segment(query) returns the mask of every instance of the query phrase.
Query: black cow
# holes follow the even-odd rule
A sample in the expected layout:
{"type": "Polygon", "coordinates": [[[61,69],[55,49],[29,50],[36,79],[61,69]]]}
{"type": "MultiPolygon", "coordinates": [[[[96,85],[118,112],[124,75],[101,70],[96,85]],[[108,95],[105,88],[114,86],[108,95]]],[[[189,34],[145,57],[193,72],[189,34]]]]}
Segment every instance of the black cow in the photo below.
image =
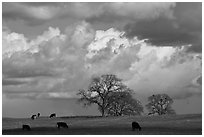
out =
{"type": "Polygon", "coordinates": [[[59,130],[61,126],[63,128],[68,128],[68,125],[64,122],[57,122],[57,126],[59,130]]]}
{"type": "Polygon", "coordinates": [[[31,118],[33,121],[36,117],[36,115],[32,115],[31,118]]]}
{"type": "Polygon", "coordinates": [[[22,129],[25,130],[26,130],[30,131],[31,129],[29,125],[22,125],[22,129]]]}
{"type": "Polygon", "coordinates": [[[40,117],[40,113],[39,114],[38,112],[37,117],[40,117]]]}
{"type": "Polygon", "coordinates": [[[141,131],[141,127],[140,127],[139,123],[135,122],[132,122],[132,130],[135,131],[135,129],[139,129],[139,131],[141,131]]]}
{"type": "Polygon", "coordinates": [[[56,114],[54,113],[50,115],[50,118],[55,117],[56,117],[56,114]]]}

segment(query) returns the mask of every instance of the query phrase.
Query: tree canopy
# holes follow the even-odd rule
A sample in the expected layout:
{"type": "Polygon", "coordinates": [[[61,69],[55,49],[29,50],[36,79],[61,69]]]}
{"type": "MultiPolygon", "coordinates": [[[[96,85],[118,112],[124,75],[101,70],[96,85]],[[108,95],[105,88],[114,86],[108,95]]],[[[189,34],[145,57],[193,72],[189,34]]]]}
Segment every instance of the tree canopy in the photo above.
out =
{"type": "Polygon", "coordinates": [[[171,106],[173,102],[173,99],[171,98],[166,94],[155,94],[157,95],[153,95],[149,97],[148,98],[149,103],[146,106],[146,107],[149,111],[150,113],[154,114],[156,113],[160,115],[167,114],[175,114],[175,112],[172,108],[171,106]]]}
{"type": "Polygon", "coordinates": [[[110,115],[116,116],[127,115],[139,115],[143,112],[143,108],[139,100],[134,99],[131,94],[131,90],[128,90],[124,92],[115,92],[111,93],[111,94],[108,101],[110,102],[107,108],[107,114],[110,115]]]}
{"type": "Polygon", "coordinates": [[[140,102],[136,100],[133,99],[130,93],[130,89],[121,82],[123,81],[115,76],[117,75],[108,74],[97,77],[92,78],[90,85],[89,85],[87,90],[81,89],[78,94],[80,97],[79,101],[84,103],[85,106],[93,104],[97,104],[98,106],[99,111],[101,112],[102,116],[105,116],[105,114],[112,115],[116,115],[135,114],[141,114],[139,113],[143,111],[143,109],[140,102]]]}
{"type": "Polygon", "coordinates": [[[105,115],[105,111],[107,108],[110,102],[108,102],[108,98],[109,94],[113,92],[117,92],[122,91],[126,89],[126,86],[121,82],[123,81],[115,76],[117,75],[108,74],[107,75],[103,75],[99,77],[96,77],[92,78],[91,82],[88,88],[88,90],[83,90],[85,89],[79,90],[79,91],[78,95],[80,95],[80,97],[79,101],[84,103],[85,106],[93,104],[97,104],[102,115],[103,116],[105,115]]]}

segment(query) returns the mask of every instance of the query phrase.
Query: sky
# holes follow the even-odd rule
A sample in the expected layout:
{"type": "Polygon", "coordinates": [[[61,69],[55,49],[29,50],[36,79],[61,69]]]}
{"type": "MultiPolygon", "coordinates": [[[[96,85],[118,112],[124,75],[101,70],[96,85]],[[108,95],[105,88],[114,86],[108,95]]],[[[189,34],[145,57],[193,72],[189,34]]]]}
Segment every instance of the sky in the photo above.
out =
{"type": "Polygon", "coordinates": [[[124,2],[112,3],[99,2],[91,3],[55,3],[43,2],[28,3],[2,2],[2,117],[28,117],[39,112],[43,115],[46,116],[54,112],[59,116],[100,115],[95,105],[85,108],[77,102],[79,89],[86,89],[90,83],[91,78],[105,74],[113,74],[122,79],[124,84],[134,90],[134,97],[142,102],[144,108],[147,103],[147,98],[153,94],[159,94],[163,93],[167,94],[174,100],[173,107],[177,114],[202,113],[202,17],[202,3],[197,2],[193,3],[180,3],[167,2],[161,3],[151,2],[141,3],[143,2],[122,3],[124,2]]]}

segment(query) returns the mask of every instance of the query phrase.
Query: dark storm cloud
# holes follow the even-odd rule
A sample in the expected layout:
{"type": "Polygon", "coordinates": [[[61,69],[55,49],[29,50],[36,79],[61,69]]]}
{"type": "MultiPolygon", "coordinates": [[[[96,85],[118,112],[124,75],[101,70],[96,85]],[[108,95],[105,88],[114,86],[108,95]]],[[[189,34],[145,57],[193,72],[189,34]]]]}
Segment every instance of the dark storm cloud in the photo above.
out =
{"type": "Polygon", "coordinates": [[[2,13],[2,18],[8,20],[18,20],[19,19],[24,21],[25,23],[26,24],[30,26],[35,26],[40,25],[46,22],[45,20],[37,20],[31,17],[30,16],[25,14],[21,14],[21,11],[20,13],[19,11],[19,16],[17,15],[18,13],[10,12],[5,12],[7,13],[2,13]]]}
{"type": "Polygon", "coordinates": [[[124,29],[127,33],[127,36],[131,37],[138,36],[141,38],[148,38],[150,42],[154,44],[154,45],[163,46],[171,46],[176,45],[178,46],[182,44],[190,44],[194,45],[190,48],[190,51],[201,52],[202,52],[202,3],[177,3],[176,8],[175,6],[174,13],[175,19],[170,19],[161,17],[154,20],[148,21],[149,20],[144,20],[129,24],[124,27],[124,29]]]}
{"type": "Polygon", "coordinates": [[[10,21],[20,20],[24,21],[25,24],[32,26],[40,25],[46,22],[50,19],[49,16],[49,12],[43,9],[36,9],[39,7],[35,6],[37,7],[30,5],[25,4],[27,3],[8,3],[4,2],[3,4],[2,2],[2,19],[7,21],[12,20],[10,21]]]}
{"type": "Polygon", "coordinates": [[[156,45],[159,45],[171,43],[180,41],[180,42],[185,40],[187,38],[191,38],[189,35],[184,32],[180,31],[177,30],[172,22],[167,19],[159,18],[161,19],[159,19],[152,21],[144,21],[138,22],[134,24],[129,24],[125,27],[126,33],[127,31],[127,36],[131,37],[136,36],[137,36],[142,39],[147,38],[149,39],[149,41],[156,45]]]}
{"type": "Polygon", "coordinates": [[[7,86],[14,85],[15,86],[16,85],[20,85],[28,83],[26,81],[22,81],[13,79],[2,79],[2,84],[3,86],[7,86]]]}
{"type": "Polygon", "coordinates": [[[99,16],[95,16],[89,17],[86,19],[86,21],[92,24],[101,22],[106,23],[112,23],[117,22],[119,23],[125,20],[127,22],[133,22],[131,21],[133,20],[128,17],[122,17],[118,15],[111,14],[111,13],[106,12],[104,13],[103,14],[99,16]]]}
{"type": "Polygon", "coordinates": [[[37,96],[41,93],[33,93],[35,92],[31,93],[18,93],[20,92],[15,93],[11,91],[12,92],[7,91],[5,92],[4,93],[4,94],[7,98],[12,99],[22,98],[26,99],[24,98],[31,99],[37,99],[37,96]]]}
{"type": "Polygon", "coordinates": [[[152,19],[156,18],[160,16],[164,16],[168,18],[172,18],[172,9],[175,5],[175,3],[158,3],[160,2],[148,3],[136,2],[130,3],[126,2],[122,3],[115,2],[107,3],[98,2],[90,3],[69,2],[65,3],[49,3],[45,2],[19,3],[8,3],[4,2],[2,6],[2,15],[3,19],[8,20],[14,20],[19,19],[24,21],[28,25],[39,25],[44,23],[50,20],[59,19],[65,19],[69,18],[71,20],[75,19],[82,20],[87,20],[91,22],[96,22],[101,20],[104,23],[116,21],[120,22],[120,20],[125,20],[127,23],[131,20],[152,19]]]}
{"type": "Polygon", "coordinates": [[[29,66],[23,65],[25,66],[16,66],[12,64],[13,63],[8,61],[8,62],[3,60],[2,65],[2,74],[7,78],[23,78],[40,77],[52,77],[56,75],[56,73],[55,72],[50,69],[52,68],[47,68],[46,66],[40,65],[38,67],[37,63],[36,66],[31,65],[29,66]]]}
{"type": "Polygon", "coordinates": [[[65,4],[62,2],[58,3],[60,2],[21,2],[21,4],[31,6],[55,6],[65,4]]]}
{"type": "Polygon", "coordinates": [[[71,20],[75,19],[73,18],[80,19],[84,19],[88,16],[92,16],[96,14],[98,5],[100,5],[101,4],[93,3],[82,3],[76,2],[78,3],[68,2],[62,2],[58,3],[52,2],[22,2],[18,3],[14,2],[10,3],[4,2],[2,5],[2,16],[3,20],[9,21],[10,20],[12,21],[19,20],[23,21],[26,25],[32,26],[36,26],[41,25],[51,20],[58,19],[63,19],[68,18],[71,20]]]}
{"type": "Polygon", "coordinates": [[[44,70],[36,70],[31,68],[23,69],[19,69],[13,68],[5,69],[5,67],[3,67],[2,70],[3,74],[8,78],[24,78],[39,77],[50,77],[55,75],[50,71],[44,70]]]}

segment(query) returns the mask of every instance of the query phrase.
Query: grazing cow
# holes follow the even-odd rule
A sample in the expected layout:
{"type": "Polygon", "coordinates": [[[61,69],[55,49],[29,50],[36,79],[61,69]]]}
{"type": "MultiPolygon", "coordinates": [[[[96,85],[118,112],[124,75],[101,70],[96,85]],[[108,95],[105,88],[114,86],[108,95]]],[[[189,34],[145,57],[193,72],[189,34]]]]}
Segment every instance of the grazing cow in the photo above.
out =
{"type": "Polygon", "coordinates": [[[135,131],[135,129],[139,129],[139,131],[141,131],[141,127],[140,127],[139,123],[135,122],[132,122],[132,130],[135,131]]]}
{"type": "Polygon", "coordinates": [[[29,125],[22,125],[22,129],[25,130],[26,130],[30,131],[31,129],[29,125]]]}
{"type": "Polygon", "coordinates": [[[64,122],[57,122],[57,126],[59,130],[61,126],[63,128],[68,128],[68,125],[64,122]]]}
{"type": "Polygon", "coordinates": [[[50,115],[50,118],[55,117],[56,117],[56,114],[54,113],[50,115]]]}
{"type": "Polygon", "coordinates": [[[38,112],[37,117],[40,117],[40,113],[39,114],[38,112]]]}
{"type": "Polygon", "coordinates": [[[32,115],[31,118],[33,121],[36,117],[36,115],[32,115]]]}

